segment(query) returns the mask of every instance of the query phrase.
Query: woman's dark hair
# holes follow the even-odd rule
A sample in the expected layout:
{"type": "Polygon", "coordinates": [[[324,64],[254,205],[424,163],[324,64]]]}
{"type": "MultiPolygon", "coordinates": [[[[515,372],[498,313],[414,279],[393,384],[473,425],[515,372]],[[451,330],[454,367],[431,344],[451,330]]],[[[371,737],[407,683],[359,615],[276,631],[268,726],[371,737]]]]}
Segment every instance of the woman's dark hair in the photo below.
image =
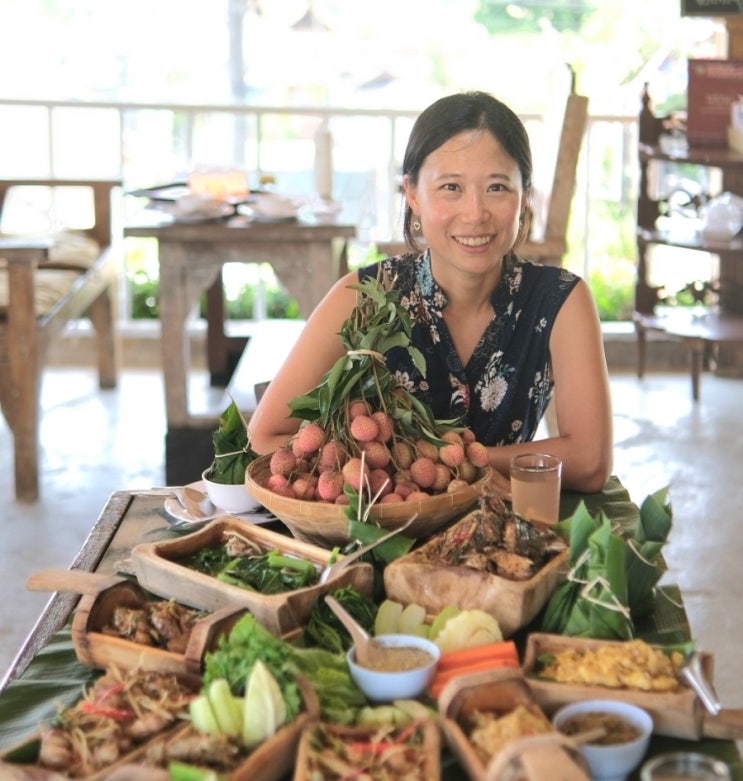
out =
{"type": "MultiPolygon", "coordinates": [[[[531,150],[527,131],[519,117],[506,105],[488,93],[480,91],[470,91],[447,96],[436,101],[423,111],[414,123],[403,160],[403,175],[407,175],[412,186],[417,186],[420,169],[428,155],[461,132],[473,130],[484,130],[490,133],[516,162],[520,170],[524,190],[528,192],[531,188],[533,175],[531,150]]],[[[412,248],[417,248],[416,238],[412,229],[413,212],[407,203],[404,210],[403,233],[407,244],[412,248]]]]}

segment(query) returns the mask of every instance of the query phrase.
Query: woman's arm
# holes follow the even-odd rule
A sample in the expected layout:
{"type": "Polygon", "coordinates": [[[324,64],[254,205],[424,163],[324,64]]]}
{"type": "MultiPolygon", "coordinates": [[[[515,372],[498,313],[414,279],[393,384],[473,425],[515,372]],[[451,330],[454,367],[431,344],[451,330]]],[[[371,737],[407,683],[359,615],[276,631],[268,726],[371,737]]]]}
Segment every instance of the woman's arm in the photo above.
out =
{"type": "Polygon", "coordinates": [[[308,392],[318,385],[324,375],[342,355],[344,350],[339,334],[343,324],[349,317],[356,303],[357,292],[347,287],[358,282],[358,273],[351,272],[335,284],[312,313],[293,348],[279,371],[269,384],[249,423],[251,447],[259,454],[271,453],[287,442],[299,428],[300,420],[289,417],[288,403],[298,396],[308,392]]]}
{"type": "MultiPolygon", "coordinates": [[[[600,324],[594,301],[586,283],[581,279],[567,298],[556,318],[550,338],[550,349],[554,386],[554,401],[558,432],[548,438],[534,442],[489,449],[491,465],[504,476],[508,476],[511,457],[519,453],[538,451],[555,455],[563,461],[562,483],[565,488],[586,492],[595,492],[603,489],[610,475],[613,464],[613,431],[610,387],[600,324]]],[[[496,487],[506,497],[510,490],[507,480],[496,477],[496,487]]]]}

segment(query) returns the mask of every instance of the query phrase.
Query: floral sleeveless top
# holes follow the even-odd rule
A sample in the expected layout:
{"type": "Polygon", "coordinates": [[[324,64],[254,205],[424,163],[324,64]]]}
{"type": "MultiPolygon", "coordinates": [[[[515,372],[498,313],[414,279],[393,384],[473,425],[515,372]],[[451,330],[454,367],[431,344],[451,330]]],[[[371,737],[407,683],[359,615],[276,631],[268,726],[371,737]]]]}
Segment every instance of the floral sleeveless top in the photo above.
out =
{"type": "Polygon", "coordinates": [[[401,293],[401,303],[409,312],[413,321],[412,341],[426,359],[426,377],[416,369],[406,350],[397,347],[386,354],[386,365],[402,384],[430,407],[437,419],[457,418],[460,424],[471,428],[480,442],[487,445],[501,445],[532,440],[549,401],[553,387],[549,349],[551,329],[558,312],[579,278],[567,270],[506,257],[501,281],[491,297],[494,314],[466,366],[462,366],[443,317],[447,297],[432,277],[429,250],[421,254],[405,253],[359,269],[359,278],[376,277],[381,270],[401,293]]]}

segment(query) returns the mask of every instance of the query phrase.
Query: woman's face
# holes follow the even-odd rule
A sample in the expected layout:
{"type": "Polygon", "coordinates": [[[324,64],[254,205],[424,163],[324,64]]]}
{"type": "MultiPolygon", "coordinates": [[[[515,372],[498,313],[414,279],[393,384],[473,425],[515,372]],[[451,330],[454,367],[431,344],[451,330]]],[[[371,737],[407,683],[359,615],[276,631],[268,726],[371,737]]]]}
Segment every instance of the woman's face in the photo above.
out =
{"type": "Polygon", "coordinates": [[[420,170],[417,184],[414,188],[405,176],[404,185],[407,202],[421,223],[424,237],[430,247],[433,258],[453,264],[464,271],[475,272],[493,269],[512,248],[518,235],[520,217],[524,210],[525,202],[521,174],[516,161],[505,152],[498,141],[488,131],[467,131],[454,136],[426,158],[420,170]]]}

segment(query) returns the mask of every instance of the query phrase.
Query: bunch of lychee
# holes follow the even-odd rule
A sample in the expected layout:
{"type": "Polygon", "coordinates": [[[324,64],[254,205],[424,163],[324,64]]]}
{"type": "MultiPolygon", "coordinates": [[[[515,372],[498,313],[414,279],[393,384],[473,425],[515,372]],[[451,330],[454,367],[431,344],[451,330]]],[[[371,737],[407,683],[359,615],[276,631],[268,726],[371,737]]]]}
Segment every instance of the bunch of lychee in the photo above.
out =
{"type": "Polygon", "coordinates": [[[402,435],[397,431],[392,417],[386,411],[372,411],[365,400],[350,401],[345,412],[344,434],[329,432],[316,422],[306,422],[288,444],[273,453],[270,459],[270,473],[263,486],[279,495],[310,501],[345,504],[349,501],[345,491],[347,486],[372,501],[383,503],[421,500],[436,495],[459,490],[478,480],[488,462],[487,450],[469,429],[450,430],[440,434],[440,444],[435,444],[427,439],[402,435]]]}

